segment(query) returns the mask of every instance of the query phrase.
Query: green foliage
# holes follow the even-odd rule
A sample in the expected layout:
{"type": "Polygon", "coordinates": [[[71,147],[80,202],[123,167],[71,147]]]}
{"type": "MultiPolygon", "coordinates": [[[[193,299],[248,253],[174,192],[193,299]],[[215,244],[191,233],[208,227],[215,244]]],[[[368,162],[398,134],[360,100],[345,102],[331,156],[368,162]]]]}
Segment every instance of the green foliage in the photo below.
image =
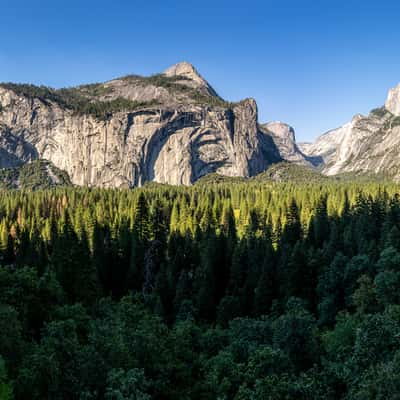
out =
{"type": "Polygon", "coordinates": [[[106,119],[114,114],[118,112],[133,111],[144,108],[152,107],[158,105],[158,102],[154,100],[153,101],[143,102],[130,100],[122,97],[117,98],[112,100],[106,101],[97,101],[93,102],[81,101],[80,103],[67,105],[69,106],[67,107],[72,109],[76,112],[80,114],[87,114],[91,115],[100,120],[106,119]]]}
{"type": "Polygon", "coordinates": [[[200,104],[206,104],[212,106],[217,106],[227,108],[231,108],[234,104],[225,101],[218,96],[203,94],[197,89],[190,86],[191,79],[183,76],[167,76],[163,74],[156,74],[148,77],[144,77],[136,75],[129,75],[122,78],[124,80],[128,82],[137,83],[144,85],[153,85],[157,87],[162,87],[175,94],[182,95],[200,104]]]}
{"type": "Polygon", "coordinates": [[[351,391],[350,399],[363,400],[382,400],[391,399],[395,400],[400,398],[400,354],[398,350],[394,355],[392,360],[384,363],[381,363],[376,366],[371,366],[367,371],[362,374],[360,381],[351,391]]]}
{"type": "Polygon", "coordinates": [[[253,178],[258,181],[292,182],[307,183],[325,182],[330,179],[330,178],[323,175],[316,170],[310,167],[295,164],[286,162],[280,162],[272,165],[265,171],[258,175],[253,178]]]}
{"type": "MultiPolygon", "coordinates": [[[[0,87],[10,90],[18,95],[31,99],[37,99],[47,105],[56,104],[62,108],[81,115],[90,115],[100,120],[106,120],[115,113],[133,111],[145,108],[158,106],[159,102],[155,99],[148,101],[135,101],[122,97],[117,97],[110,100],[103,99],[105,96],[113,93],[113,88],[104,84],[98,83],[69,88],[55,89],[50,87],[27,84],[1,83],[0,87]]],[[[120,78],[128,83],[147,85],[152,85],[166,89],[174,94],[183,95],[184,98],[199,104],[228,108],[232,108],[234,104],[225,101],[217,96],[205,94],[185,83],[189,79],[181,76],[169,77],[163,74],[158,74],[148,77],[143,77],[135,75],[130,75],[120,78]]]]}
{"type": "Polygon", "coordinates": [[[91,115],[96,118],[102,120],[106,119],[114,113],[125,111],[132,111],[143,108],[154,106],[158,104],[156,101],[144,102],[134,101],[121,97],[110,100],[99,100],[95,97],[107,93],[107,88],[99,84],[82,86],[83,87],[71,88],[55,89],[43,86],[38,86],[27,84],[2,83],[0,86],[6,89],[11,90],[17,94],[32,99],[37,99],[48,105],[54,103],[64,109],[70,110],[78,114],[86,114],[91,115]]]}
{"type": "Polygon", "coordinates": [[[273,341],[275,346],[283,350],[288,356],[295,367],[299,370],[312,366],[316,359],[316,354],[318,354],[318,344],[314,330],[316,329],[316,321],[312,315],[304,309],[302,302],[295,298],[292,298],[288,301],[286,313],[282,315],[275,321],[273,326],[274,330],[273,341]]]}
{"type": "Polygon", "coordinates": [[[147,394],[144,391],[148,385],[143,370],[133,369],[126,372],[121,369],[117,370],[112,370],[109,372],[107,382],[108,386],[105,395],[105,400],[151,400],[151,397],[147,394]]]}
{"type": "Polygon", "coordinates": [[[133,190],[107,190],[67,187],[33,191],[0,191],[0,395],[7,399],[27,400],[52,399],[233,399],[351,399],[396,398],[398,391],[400,337],[399,256],[400,203],[397,184],[330,180],[300,184],[252,180],[246,181],[218,181],[186,187],[153,185],[133,190]]]}
{"type": "Polygon", "coordinates": [[[0,399],[3,400],[13,400],[13,392],[11,384],[8,381],[6,367],[5,369],[5,364],[3,359],[0,355],[0,399]]]}
{"type": "Polygon", "coordinates": [[[70,186],[72,185],[67,173],[56,168],[51,163],[44,160],[36,160],[18,167],[4,169],[0,169],[0,189],[14,189],[39,190],[48,189],[54,186],[70,186]]]}
{"type": "Polygon", "coordinates": [[[231,177],[220,175],[216,173],[212,173],[206,175],[202,177],[198,180],[196,181],[196,185],[201,185],[220,184],[225,183],[227,184],[242,183],[246,181],[246,179],[245,178],[237,177],[231,177]]]}
{"type": "Polygon", "coordinates": [[[377,108],[370,111],[370,115],[380,118],[382,118],[386,116],[391,115],[389,111],[383,106],[378,108],[377,108]]]}

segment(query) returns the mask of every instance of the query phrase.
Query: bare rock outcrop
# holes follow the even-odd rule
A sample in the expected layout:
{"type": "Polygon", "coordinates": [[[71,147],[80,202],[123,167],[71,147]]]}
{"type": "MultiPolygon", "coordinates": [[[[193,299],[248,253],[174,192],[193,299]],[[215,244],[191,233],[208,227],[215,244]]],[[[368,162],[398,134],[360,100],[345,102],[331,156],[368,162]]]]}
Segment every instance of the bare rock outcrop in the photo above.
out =
{"type": "Polygon", "coordinates": [[[400,84],[394,88],[390,88],[385,104],[385,108],[394,115],[396,116],[400,116],[400,84]]]}
{"type": "Polygon", "coordinates": [[[296,143],[295,132],[294,128],[287,124],[280,121],[274,121],[260,126],[263,131],[270,134],[279,152],[281,158],[286,161],[301,165],[312,166],[312,162],[308,158],[301,150],[296,143]]]}

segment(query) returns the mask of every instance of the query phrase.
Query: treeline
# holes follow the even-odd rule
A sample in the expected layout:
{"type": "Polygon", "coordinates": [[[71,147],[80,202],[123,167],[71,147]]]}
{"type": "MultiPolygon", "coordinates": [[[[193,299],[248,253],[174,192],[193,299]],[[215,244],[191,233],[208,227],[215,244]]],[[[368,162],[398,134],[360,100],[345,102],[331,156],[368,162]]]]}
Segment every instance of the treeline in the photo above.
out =
{"type": "Polygon", "coordinates": [[[395,399],[400,391],[400,203],[396,185],[341,183],[292,185],[253,183],[198,185],[187,188],[156,186],[133,190],[56,190],[31,193],[10,191],[0,193],[0,398],[9,399],[338,399],[395,399]]]}
{"type": "Polygon", "coordinates": [[[86,85],[81,87],[56,89],[44,86],[38,86],[27,84],[1,83],[0,87],[13,91],[19,95],[32,99],[38,99],[47,105],[51,105],[51,103],[55,103],[62,108],[70,110],[79,115],[90,115],[100,120],[104,120],[111,116],[114,112],[133,111],[142,108],[155,106],[159,103],[156,100],[144,102],[140,101],[134,101],[123,97],[119,97],[109,100],[99,100],[94,97],[108,92],[107,88],[100,84],[86,85]]]}
{"type": "MultiPolygon", "coordinates": [[[[57,89],[42,85],[38,86],[31,84],[0,83],[0,87],[15,92],[18,96],[23,96],[29,99],[38,99],[46,105],[50,105],[54,103],[64,109],[70,110],[79,115],[90,115],[100,120],[104,120],[118,112],[134,111],[142,108],[159,106],[160,102],[156,99],[148,101],[136,101],[121,97],[117,97],[110,100],[99,99],[100,96],[112,94],[113,88],[100,83],[91,84],[68,88],[57,89]]],[[[130,75],[120,78],[128,82],[139,83],[143,85],[152,85],[164,88],[173,93],[177,94],[181,94],[199,104],[231,108],[235,104],[227,102],[216,96],[207,95],[203,94],[197,89],[185,84],[188,79],[182,76],[170,77],[161,74],[157,74],[149,77],[143,77],[135,75],[130,75]]],[[[0,112],[4,111],[0,107],[0,112]]]]}
{"type": "Polygon", "coordinates": [[[163,74],[157,74],[147,77],[135,75],[128,75],[122,78],[125,81],[134,83],[138,82],[145,85],[153,85],[157,87],[161,87],[166,89],[171,93],[184,95],[184,97],[192,100],[199,104],[227,108],[232,108],[235,104],[224,100],[218,96],[216,96],[209,94],[204,94],[196,88],[191,86],[190,83],[192,82],[190,78],[183,76],[167,76],[163,74]]]}

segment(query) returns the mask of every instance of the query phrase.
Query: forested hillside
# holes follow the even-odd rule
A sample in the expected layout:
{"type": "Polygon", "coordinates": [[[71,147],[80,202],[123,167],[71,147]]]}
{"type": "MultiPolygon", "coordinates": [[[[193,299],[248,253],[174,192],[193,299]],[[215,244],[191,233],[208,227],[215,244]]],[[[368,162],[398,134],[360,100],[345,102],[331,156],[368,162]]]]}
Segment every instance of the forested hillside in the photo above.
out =
{"type": "Polygon", "coordinates": [[[55,189],[46,191],[0,191],[0,399],[34,400],[51,399],[141,399],[255,399],[395,399],[400,391],[400,201],[398,185],[345,181],[329,181],[298,184],[255,181],[219,182],[188,187],[153,186],[132,190],[55,189]]]}
{"type": "Polygon", "coordinates": [[[67,174],[57,168],[49,162],[44,160],[37,160],[12,168],[4,168],[0,169],[0,190],[9,189],[39,190],[48,189],[57,186],[72,186],[71,182],[67,174]]]}

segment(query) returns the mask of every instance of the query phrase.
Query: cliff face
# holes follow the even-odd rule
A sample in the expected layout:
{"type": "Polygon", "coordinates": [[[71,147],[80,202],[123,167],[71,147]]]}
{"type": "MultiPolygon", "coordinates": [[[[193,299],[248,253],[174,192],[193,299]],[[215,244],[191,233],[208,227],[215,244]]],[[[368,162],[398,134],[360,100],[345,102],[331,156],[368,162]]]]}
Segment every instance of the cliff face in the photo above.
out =
{"type": "Polygon", "coordinates": [[[284,161],[306,166],[312,166],[312,162],[301,150],[296,143],[295,132],[293,128],[287,124],[279,121],[275,121],[265,124],[259,126],[264,132],[270,134],[278,150],[281,157],[284,161]]]}
{"type": "Polygon", "coordinates": [[[400,116],[400,83],[397,87],[390,89],[385,103],[385,108],[391,113],[396,116],[400,116]]]}
{"type": "Polygon", "coordinates": [[[314,165],[320,166],[324,174],[331,175],[348,172],[361,173],[373,172],[385,175],[400,181],[400,152],[398,151],[400,144],[400,86],[390,90],[384,107],[373,110],[368,116],[357,115],[348,123],[319,137],[314,143],[299,144],[304,154],[315,159],[314,165]]]}
{"type": "Polygon", "coordinates": [[[83,86],[66,92],[54,91],[42,93],[36,88],[31,87],[23,89],[10,85],[0,86],[0,167],[12,167],[37,159],[48,159],[58,168],[67,172],[74,184],[107,187],[126,187],[139,186],[148,181],[175,184],[191,184],[205,174],[213,172],[229,176],[251,176],[263,171],[272,163],[282,159],[270,135],[260,130],[257,121],[257,107],[254,100],[249,99],[233,105],[223,102],[190,64],[182,63],[171,68],[163,74],[148,78],[130,76],[102,84],[83,86]],[[78,105],[71,104],[71,96],[78,105]],[[89,112],[81,112],[82,105],[89,112]],[[102,112],[111,107],[112,111],[102,112]]]}

